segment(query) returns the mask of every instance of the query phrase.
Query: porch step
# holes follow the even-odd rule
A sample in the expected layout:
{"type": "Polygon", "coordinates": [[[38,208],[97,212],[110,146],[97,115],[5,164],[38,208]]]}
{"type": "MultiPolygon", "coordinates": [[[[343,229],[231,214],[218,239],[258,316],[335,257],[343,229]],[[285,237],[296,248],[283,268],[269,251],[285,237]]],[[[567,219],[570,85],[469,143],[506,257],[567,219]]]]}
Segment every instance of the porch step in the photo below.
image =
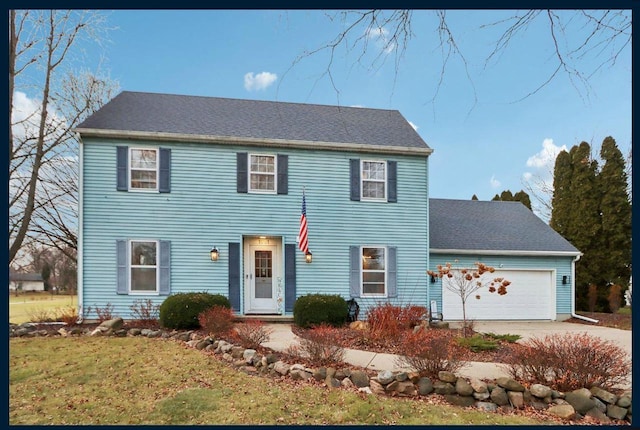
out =
{"type": "Polygon", "coordinates": [[[293,316],[273,315],[238,315],[234,318],[239,321],[254,320],[259,320],[263,322],[274,323],[285,323],[289,324],[294,322],[293,316]]]}

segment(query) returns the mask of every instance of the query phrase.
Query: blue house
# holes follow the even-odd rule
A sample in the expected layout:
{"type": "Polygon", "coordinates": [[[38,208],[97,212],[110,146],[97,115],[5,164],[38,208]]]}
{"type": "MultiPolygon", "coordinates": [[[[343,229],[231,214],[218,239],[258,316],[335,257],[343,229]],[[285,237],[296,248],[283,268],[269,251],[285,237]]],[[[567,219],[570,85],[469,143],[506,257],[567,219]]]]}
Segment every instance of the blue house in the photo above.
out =
{"type": "MultiPolygon", "coordinates": [[[[291,316],[295,299],[309,293],[328,293],[356,299],[364,316],[368,307],[382,302],[428,306],[435,299],[448,320],[457,317],[456,305],[441,284],[431,282],[425,271],[445,260],[481,261],[528,273],[529,289],[544,288],[544,312],[528,315],[535,319],[558,319],[572,313],[573,261],[580,253],[524,207],[492,212],[497,202],[478,202],[476,211],[462,202],[428,199],[428,161],[432,150],[398,111],[347,107],[132,92],[124,91],[81,124],[76,131],[81,135],[80,164],[79,302],[82,310],[113,305],[113,313],[127,319],[132,316],[131,306],[147,299],[158,305],[170,294],[197,291],[226,294],[237,314],[291,316]],[[536,221],[537,231],[547,233],[500,242],[492,232],[469,242],[442,229],[456,229],[477,217],[496,226],[536,221]],[[308,252],[301,251],[299,237],[303,198],[306,204],[308,252]],[[540,245],[530,249],[529,239],[540,240],[540,245]],[[547,277],[532,279],[539,271],[547,277]],[[499,221],[507,213],[515,218],[499,221]]],[[[484,307],[476,319],[499,319],[504,306],[484,307]]]]}

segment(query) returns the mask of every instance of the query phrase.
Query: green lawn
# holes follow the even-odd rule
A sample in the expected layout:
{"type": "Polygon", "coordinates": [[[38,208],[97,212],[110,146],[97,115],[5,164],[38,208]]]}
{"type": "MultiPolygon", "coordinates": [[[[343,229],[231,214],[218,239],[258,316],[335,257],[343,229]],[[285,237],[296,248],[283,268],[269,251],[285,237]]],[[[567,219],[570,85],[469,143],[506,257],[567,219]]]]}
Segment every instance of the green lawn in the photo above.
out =
{"type": "Polygon", "coordinates": [[[77,295],[53,295],[47,292],[41,292],[39,293],[21,293],[17,296],[13,293],[9,293],[9,322],[18,324],[30,321],[33,316],[39,316],[47,314],[53,317],[57,315],[61,309],[71,306],[77,307],[77,295]]]}
{"type": "Polygon", "coordinates": [[[455,407],[430,405],[428,401],[380,397],[362,394],[346,389],[330,389],[321,386],[246,374],[231,368],[214,357],[175,341],[134,337],[118,338],[75,337],[71,338],[11,338],[9,345],[9,423],[13,425],[71,425],[184,424],[358,424],[529,425],[554,424],[551,420],[539,420],[517,415],[505,415],[455,407]]]}

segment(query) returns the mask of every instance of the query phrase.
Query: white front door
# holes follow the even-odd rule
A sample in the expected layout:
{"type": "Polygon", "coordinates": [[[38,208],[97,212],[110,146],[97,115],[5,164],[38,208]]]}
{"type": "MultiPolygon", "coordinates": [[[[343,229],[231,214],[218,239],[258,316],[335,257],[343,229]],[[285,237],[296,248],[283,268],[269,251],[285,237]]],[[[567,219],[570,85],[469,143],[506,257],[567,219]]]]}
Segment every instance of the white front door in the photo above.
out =
{"type": "Polygon", "coordinates": [[[278,280],[280,276],[280,262],[279,247],[274,239],[258,239],[250,242],[247,247],[245,254],[245,274],[244,278],[247,295],[247,313],[268,313],[272,314],[278,312],[277,291],[278,280]]]}

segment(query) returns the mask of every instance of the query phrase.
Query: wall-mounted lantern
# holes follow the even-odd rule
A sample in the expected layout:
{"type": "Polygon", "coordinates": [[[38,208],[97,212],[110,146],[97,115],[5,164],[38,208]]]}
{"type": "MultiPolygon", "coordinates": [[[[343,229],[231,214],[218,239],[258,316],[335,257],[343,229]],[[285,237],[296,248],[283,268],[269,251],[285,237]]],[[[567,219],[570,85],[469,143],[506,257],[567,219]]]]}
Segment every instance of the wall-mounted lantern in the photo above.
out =
{"type": "Polygon", "coordinates": [[[436,281],[435,277],[434,275],[430,275],[430,281],[431,283],[435,283],[436,281]]]}
{"type": "Polygon", "coordinates": [[[217,261],[219,257],[219,251],[215,246],[211,249],[210,254],[211,261],[217,261]]]}
{"type": "Polygon", "coordinates": [[[562,278],[562,283],[563,285],[567,285],[569,282],[569,276],[565,275],[563,275],[562,278]]]}
{"type": "Polygon", "coordinates": [[[306,263],[311,263],[312,261],[312,253],[309,251],[308,250],[305,254],[305,259],[306,263]]]}

